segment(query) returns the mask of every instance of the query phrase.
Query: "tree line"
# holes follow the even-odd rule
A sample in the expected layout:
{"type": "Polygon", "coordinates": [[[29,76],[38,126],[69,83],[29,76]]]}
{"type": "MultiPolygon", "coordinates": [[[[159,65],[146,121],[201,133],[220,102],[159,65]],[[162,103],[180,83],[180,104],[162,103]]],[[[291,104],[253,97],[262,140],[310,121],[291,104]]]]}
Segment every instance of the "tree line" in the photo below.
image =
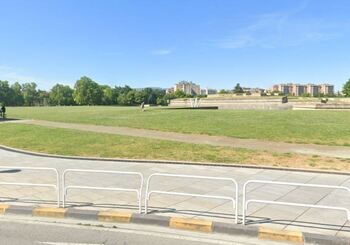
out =
{"type": "Polygon", "coordinates": [[[7,81],[0,81],[0,102],[8,106],[50,106],[89,105],[139,105],[142,103],[154,105],[167,105],[170,99],[179,98],[184,98],[188,96],[181,91],[177,91],[174,93],[166,94],[164,89],[145,88],[143,89],[134,89],[126,85],[111,87],[107,85],[101,85],[94,81],[88,77],[84,76],[77,80],[73,88],[67,85],[59,84],[54,85],[49,91],[39,90],[36,83],[25,83],[21,84],[17,82],[11,84],[7,81]]]}
{"type": "Polygon", "coordinates": [[[350,78],[344,85],[343,88],[343,92],[342,90],[343,94],[347,97],[350,97],[350,78]]]}

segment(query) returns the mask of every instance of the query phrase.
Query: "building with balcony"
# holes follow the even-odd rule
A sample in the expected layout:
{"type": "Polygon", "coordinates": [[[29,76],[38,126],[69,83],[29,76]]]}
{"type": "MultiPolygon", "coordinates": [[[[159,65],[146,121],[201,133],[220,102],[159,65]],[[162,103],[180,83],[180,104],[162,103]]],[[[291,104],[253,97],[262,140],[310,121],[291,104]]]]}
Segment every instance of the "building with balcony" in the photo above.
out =
{"type": "Polygon", "coordinates": [[[321,94],[330,95],[334,95],[334,85],[328,84],[321,84],[320,87],[320,92],[321,94]]]}
{"type": "Polygon", "coordinates": [[[312,84],[307,84],[307,94],[309,94],[311,96],[316,96],[320,94],[319,87],[318,85],[312,84]]]}
{"type": "Polygon", "coordinates": [[[186,94],[191,95],[200,95],[201,93],[201,91],[200,86],[192,82],[184,81],[178,82],[180,83],[175,84],[174,88],[174,92],[176,92],[178,90],[182,91],[186,94]]]}
{"type": "Polygon", "coordinates": [[[311,96],[316,96],[320,94],[327,95],[333,95],[334,93],[334,85],[328,84],[321,84],[319,85],[310,83],[308,84],[299,84],[289,83],[286,83],[282,84],[277,84],[273,85],[272,90],[272,91],[276,92],[277,91],[285,95],[300,96],[305,95],[303,94],[308,94],[311,96]]]}

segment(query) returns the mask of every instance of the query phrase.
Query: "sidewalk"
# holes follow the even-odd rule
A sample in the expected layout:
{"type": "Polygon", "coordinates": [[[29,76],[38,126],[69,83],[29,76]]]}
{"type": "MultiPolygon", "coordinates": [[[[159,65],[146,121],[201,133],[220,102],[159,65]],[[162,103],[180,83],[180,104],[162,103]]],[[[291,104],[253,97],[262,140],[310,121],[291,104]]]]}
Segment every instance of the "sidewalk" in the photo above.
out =
{"type": "MultiPolygon", "coordinates": [[[[275,170],[252,169],[225,167],[142,163],[90,161],[52,158],[33,156],[0,150],[0,165],[17,166],[50,167],[56,168],[62,173],[63,169],[74,168],[141,172],[146,179],[150,174],[158,172],[235,178],[239,184],[239,190],[242,191],[243,183],[250,179],[284,181],[292,182],[350,186],[350,176],[315,173],[306,173],[275,170]]],[[[344,212],[296,207],[277,206],[258,204],[250,204],[248,211],[249,225],[260,224],[279,229],[300,230],[307,232],[350,237],[350,224],[347,220],[344,212]]],[[[171,216],[206,219],[223,222],[234,222],[234,211],[231,202],[223,200],[183,197],[154,194],[151,199],[149,208],[152,214],[171,216]]],[[[248,191],[248,197],[261,199],[298,202],[322,205],[331,205],[349,208],[350,194],[343,191],[325,189],[266,186],[254,183],[248,191]]],[[[68,194],[67,202],[69,206],[74,206],[81,209],[118,210],[125,210],[137,212],[137,199],[135,193],[81,190],[71,190],[68,194]]],[[[185,192],[192,192],[211,195],[234,195],[232,185],[228,182],[201,180],[182,180],[159,177],[151,182],[151,189],[155,187],[159,190],[185,192]]],[[[36,187],[32,188],[0,185],[0,200],[6,203],[14,205],[55,205],[56,194],[53,189],[36,187]]],[[[75,174],[74,180],[71,175],[67,176],[68,184],[111,187],[138,188],[139,184],[126,177],[106,174],[82,174],[75,174]]],[[[0,171],[1,182],[55,183],[55,174],[46,174],[24,170],[22,171],[0,171]]],[[[241,214],[241,207],[242,193],[240,193],[239,214],[241,214]]]]}

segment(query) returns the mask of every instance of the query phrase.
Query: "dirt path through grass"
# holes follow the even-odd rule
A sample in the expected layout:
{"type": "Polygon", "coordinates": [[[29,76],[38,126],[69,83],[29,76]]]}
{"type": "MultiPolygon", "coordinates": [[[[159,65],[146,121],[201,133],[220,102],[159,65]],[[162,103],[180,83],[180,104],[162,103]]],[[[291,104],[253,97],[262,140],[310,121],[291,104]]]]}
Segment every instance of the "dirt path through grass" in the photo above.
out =
{"type": "Polygon", "coordinates": [[[104,126],[70,123],[55,122],[39,120],[20,120],[16,121],[9,121],[9,123],[20,123],[34,125],[57,128],[61,128],[92,132],[131,136],[141,137],[164,140],[198,144],[204,144],[216,146],[222,146],[238,148],[243,148],[255,150],[260,150],[281,153],[294,153],[325,156],[329,157],[350,158],[350,147],[332,146],[309,144],[295,144],[289,143],[268,141],[253,139],[243,139],[221,136],[214,136],[194,134],[187,134],[171,132],[167,132],[152,130],[123,127],[104,126]]]}

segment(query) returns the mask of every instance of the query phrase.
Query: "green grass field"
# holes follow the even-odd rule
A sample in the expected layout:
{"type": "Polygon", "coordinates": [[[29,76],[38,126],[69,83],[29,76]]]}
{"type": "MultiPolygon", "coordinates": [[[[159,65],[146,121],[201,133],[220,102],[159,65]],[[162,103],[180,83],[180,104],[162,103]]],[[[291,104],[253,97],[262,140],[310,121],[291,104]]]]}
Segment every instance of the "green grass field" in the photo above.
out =
{"type": "Polygon", "coordinates": [[[8,117],[17,118],[39,119],[53,121],[129,127],[188,133],[228,136],[242,138],[262,139],[267,140],[300,143],[311,143],[329,145],[337,145],[350,146],[350,112],[346,111],[262,111],[210,110],[186,110],[148,109],[144,112],[140,112],[139,108],[129,107],[86,106],[84,107],[28,107],[8,108],[8,117]]]}
{"type": "Polygon", "coordinates": [[[93,133],[64,129],[56,129],[38,126],[20,124],[0,123],[0,144],[16,148],[39,152],[72,156],[114,157],[116,158],[145,159],[177,160],[207,162],[217,162],[249,164],[294,167],[342,170],[350,170],[350,160],[344,159],[334,159],[322,157],[291,154],[280,154],[261,151],[257,151],[242,149],[234,149],[227,147],[218,147],[206,145],[201,145],[181,143],[169,141],[155,140],[145,138],[121,136],[107,134],[93,133]]]}

